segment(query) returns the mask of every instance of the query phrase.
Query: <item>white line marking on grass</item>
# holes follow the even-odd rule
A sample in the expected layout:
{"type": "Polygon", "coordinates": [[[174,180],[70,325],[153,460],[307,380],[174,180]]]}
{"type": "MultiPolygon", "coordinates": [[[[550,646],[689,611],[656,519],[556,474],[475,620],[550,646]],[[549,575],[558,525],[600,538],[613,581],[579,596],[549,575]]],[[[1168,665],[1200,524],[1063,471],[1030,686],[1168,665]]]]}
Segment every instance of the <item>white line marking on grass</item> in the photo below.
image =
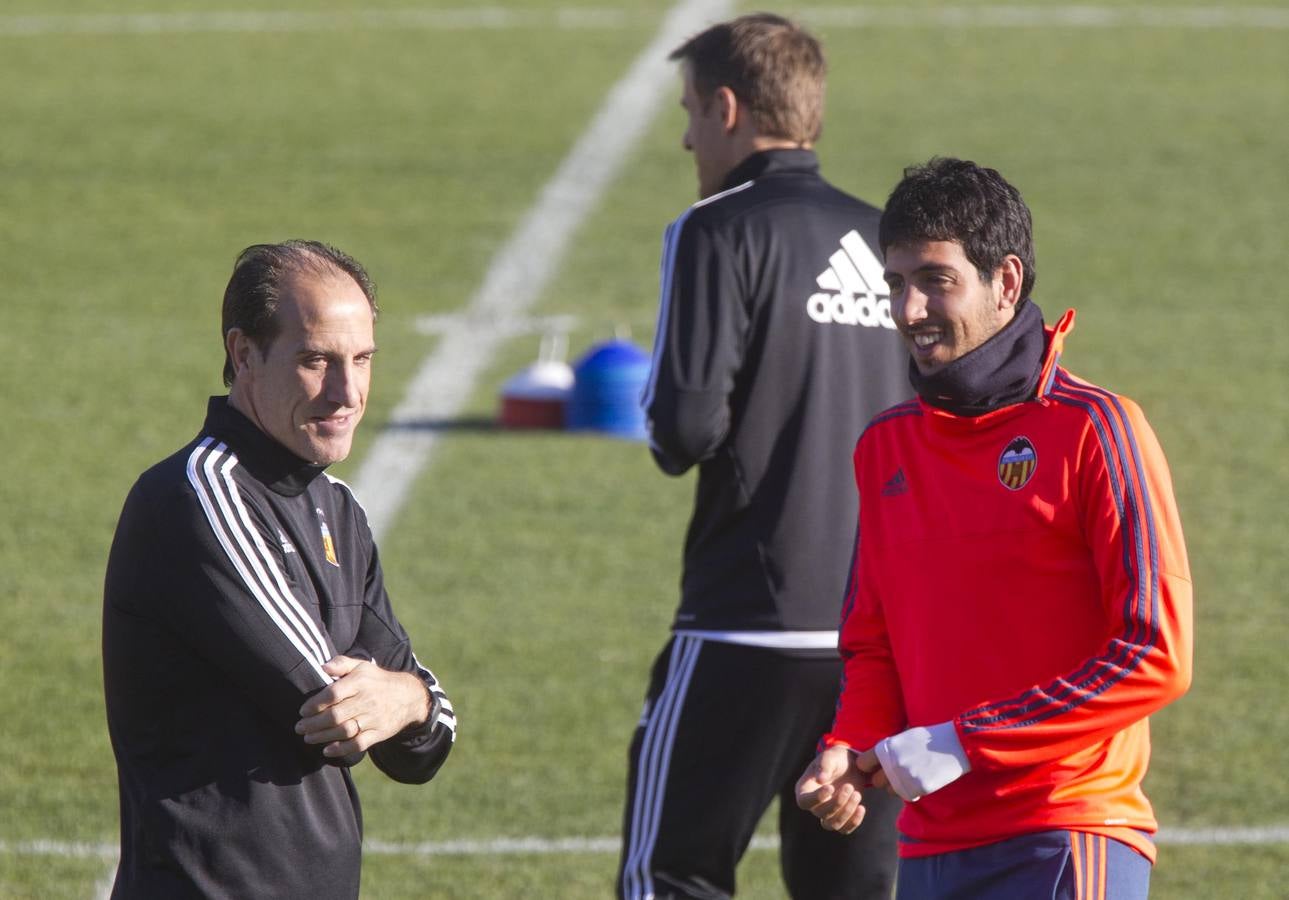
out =
{"type": "MultiPolygon", "coordinates": [[[[402,843],[368,839],[363,844],[364,853],[382,856],[483,856],[589,854],[618,853],[621,845],[620,838],[608,836],[597,837],[545,838],[531,837],[472,839],[402,843]]],[[[1162,828],[1154,838],[1160,845],[1240,846],[1289,844],[1289,825],[1269,825],[1258,827],[1234,828],[1162,828]]],[[[116,844],[43,840],[11,841],[0,840],[0,854],[23,856],[46,856],[83,859],[114,859],[117,852],[116,844]]],[[[780,846],[776,836],[756,836],[751,843],[752,850],[773,850],[780,846]]]]}
{"type": "MultiPolygon", "coordinates": [[[[371,840],[364,843],[364,852],[376,855],[455,856],[541,855],[615,853],[620,852],[621,842],[618,837],[594,837],[551,839],[528,837],[412,843],[404,844],[371,840]]],[[[1289,825],[1243,828],[1162,828],[1155,836],[1156,844],[1222,846],[1289,844],[1289,825]]],[[[777,850],[781,844],[777,836],[755,836],[750,845],[751,850],[777,850]]]]}
{"type": "Polygon", "coordinates": [[[102,842],[97,843],[60,841],[39,839],[24,841],[11,841],[0,839],[0,854],[10,854],[18,856],[49,856],[71,858],[92,858],[115,859],[118,851],[116,844],[102,842]]]}
{"type": "Polygon", "coordinates": [[[1289,843],[1289,825],[1235,828],[1161,828],[1155,837],[1155,843],[1177,845],[1267,845],[1289,843]]]}
{"type": "Polygon", "coordinates": [[[94,887],[94,900],[110,900],[114,890],[118,869],[118,863],[114,862],[111,867],[94,887]]]}
{"type": "MultiPolygon", "coordinates": [[[[566,333],[576,328],[580,320],[578,316],[567,314],[537,317],[512,316],[501,322],[489,322],[486,327],[504,328],[508,336],[518,336],[539,333],[553,334],[566,333]]],[[[463,329],[476,329],[480,327],[480,323],[463,314],[450,313],[417,317],[414,326],[417,332],[426,335],[440,335],[463,329]]]]}
{"type": "MultiPolygon", "coordinates": [[[[358,10],[346,12],[261,11],[254,12],[214,11],[181,13],[0,15],[0,37],[29,37],[66,34],[129,35],[188,33],[225,33],[312,32],[354,30],[421,30],[442,31],[550,28],[559,29],[617,29],[644,25],[652,16],[613,8],[562,8],[536,10],[489,6],[451,9],[409,10],[358,10]]],[[[1011,27],[1235,29],[1289,29],[1289,9],[1266,6],[1215,6],[1182,8],[1155,6],[1116,7],[1087,5],[993,5],[989,6],[943,6],[912,9],[854,6],[819,6],[799,9],[798,16],[812,25],[844,27],[1011,27]]]]}
{"type": "Polygon", "coordinates": [[[581,29],[615,29],[648,22],[653,18],[614,9],[578,9],[524,10],[501,7],[472,7],[452,9],[409,10],[358,10],[347,12],[253,11],[110,14],[41,14],[0,16],[0,36],[26,37],[56,34],[121,35],[192,33],[271,33],[364,30],[421,30],[442,31],[553,28],[562,30],[581,29]]]}
{"type": "Polygon", "coordinates": [[[1143,27],[1148,28],[1205,29],[1229,28],[1240,29],[1289,29],[1289,10],[1271,7],[1232,7],[1220,6],[1181,8],[1147,6],[1117,7],[1085,5],[1035,6],[1009,5],[947,6],[921,8],[829,6],[809,7],[798,9],[799,18],[813,26],[864,27],[948,27],[1115,28],[1143,27]]]}
{"type": "Polygon", "coordinates": [[[670,50],[708,23],[730,14],[729,0],[684,0],[669,11],[657,34],[607,96],[605,102],[507,241],[496,252],[483,281],[464,312],[464,319],[479,327],[458,329],[444,335],[413,378],[386,426],[370,449],[354,480],[355,492],[363,504],[377,539],[388,529],[437,442],[435,430],[426,427],[458,416],[509,330],[499,323],[520,317],[536,301],[561,264],[567,244],[640,141],[675,76],[674,65],[666,59],[670,50]]]}

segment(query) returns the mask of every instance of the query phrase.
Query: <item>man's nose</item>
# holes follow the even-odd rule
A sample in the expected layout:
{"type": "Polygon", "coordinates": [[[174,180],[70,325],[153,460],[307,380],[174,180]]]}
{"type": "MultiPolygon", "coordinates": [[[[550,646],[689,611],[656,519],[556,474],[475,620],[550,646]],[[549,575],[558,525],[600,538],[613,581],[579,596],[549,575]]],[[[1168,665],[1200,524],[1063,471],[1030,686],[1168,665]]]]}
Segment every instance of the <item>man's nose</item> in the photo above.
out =
{"type": "Polygon", "coordinates": [[[927,304],[925,295],[913,288],[906,288],[891,295],[891,309],[893,317],[897,323],[901,322],[907,325],[913,325],[925,319],[927,315],[927,304]]]}
{"type": "Polygon", "coordinates": [[[355,408],[361,403],[361,397],[357,372],[351,363],[343,363],[329,368],[327,390],[327,399],[346,408],[355,408]]]}

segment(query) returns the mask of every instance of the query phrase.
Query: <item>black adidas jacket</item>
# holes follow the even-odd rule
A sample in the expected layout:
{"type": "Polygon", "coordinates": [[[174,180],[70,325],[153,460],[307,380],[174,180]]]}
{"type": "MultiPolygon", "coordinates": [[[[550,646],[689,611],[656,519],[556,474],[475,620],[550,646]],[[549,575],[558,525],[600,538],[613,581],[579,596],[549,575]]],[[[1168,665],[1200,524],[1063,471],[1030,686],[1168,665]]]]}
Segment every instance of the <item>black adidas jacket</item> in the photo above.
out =
{"type": "Polygon", "coordinates": [[[858,516],[851,458],[856,440],[870,416],[908,397],[907,354],[894,329],[877,251],[878,210],[833,188],[821,178],[813,151],[794,149],[756,153],[731,172],[724,191],[693,206],[666,230],[662,268],[661,304],[652,373],[644,395],[652,448],[660,468],[673,475],[699,465],[694,510],[685,545],[681,603],[673,625],[678,629],[818,631],[836,629],[858,516]]]}
{"type": "Polygon", "coordinates": [[[433,675],[419,664],[385,593],[380,564],[364,514],[346,485],[301,461],[218,397],[211,399],[203,432],[188,447],[143,474],[127,498],[110,555],[105,584],[103,655],[108,726],[118,766],[122,853],[113,897],[350,898],[359,896],[361,810],[348,768],[363,755],[335,764],[293,731],[302,703],[332,680],[320,668],[336,652],[373,660],[384,668],[417,674],[437,701],[431,721],[370,748],[373,763],[392,778],[407,783],[427,782],[444,762],[455,736],[455,714],[433,675]]]}

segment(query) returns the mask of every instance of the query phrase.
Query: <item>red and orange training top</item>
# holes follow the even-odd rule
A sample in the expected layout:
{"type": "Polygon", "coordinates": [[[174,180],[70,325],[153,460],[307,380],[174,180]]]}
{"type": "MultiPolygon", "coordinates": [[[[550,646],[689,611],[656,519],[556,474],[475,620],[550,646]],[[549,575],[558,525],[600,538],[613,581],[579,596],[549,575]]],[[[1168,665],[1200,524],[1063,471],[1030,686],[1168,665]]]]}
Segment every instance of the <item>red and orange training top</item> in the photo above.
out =
{"type": "Polygon", "coordinates": [[[1131,400],[1076,378],[1057,365],[1063,338],[1074,322],[1071,310],[1049,332],[1049,345],[1035,398],[973,418],[959,417],[914,399],[876,416],[859,441],[853,458],[861,501],[859,543],[845,603],[840,645],[846,667],[836,720],[825,742],[866,748],[909,727],[952,721],[973,769],[949,785],[906,806],[899,821],[901,856],[916,857],[972,847],[1035,831],[1065,829],[1109,836],[1154,859],[1155,816],[1140,786],[1150,756],[1147,716],[1185,692],[1190,682],[1192,588],[1182,532],[1166,460],[1140,409],[1131,400]]]}

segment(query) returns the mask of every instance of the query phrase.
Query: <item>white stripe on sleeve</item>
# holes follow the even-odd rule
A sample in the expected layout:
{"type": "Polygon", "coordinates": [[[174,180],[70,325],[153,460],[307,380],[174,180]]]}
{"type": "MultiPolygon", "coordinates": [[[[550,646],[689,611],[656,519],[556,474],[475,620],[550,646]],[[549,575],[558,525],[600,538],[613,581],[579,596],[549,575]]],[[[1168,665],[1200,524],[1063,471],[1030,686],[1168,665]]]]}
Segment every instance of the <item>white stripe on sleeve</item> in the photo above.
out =
{"type": "Polygon", "coordinates": [[[187,468],[188,478],[196,493],[211,528],[228,558],[242,579],[247,589],[275,625],[310,665],[324,686],[334,680],[321,667],[332,656],[326,640],[299,601],[290,591],[283,574],[251,521],[232,476],[232,470],[238,464],[237,457],[222,443],[206,437],[189,457],[187,468]]]}

